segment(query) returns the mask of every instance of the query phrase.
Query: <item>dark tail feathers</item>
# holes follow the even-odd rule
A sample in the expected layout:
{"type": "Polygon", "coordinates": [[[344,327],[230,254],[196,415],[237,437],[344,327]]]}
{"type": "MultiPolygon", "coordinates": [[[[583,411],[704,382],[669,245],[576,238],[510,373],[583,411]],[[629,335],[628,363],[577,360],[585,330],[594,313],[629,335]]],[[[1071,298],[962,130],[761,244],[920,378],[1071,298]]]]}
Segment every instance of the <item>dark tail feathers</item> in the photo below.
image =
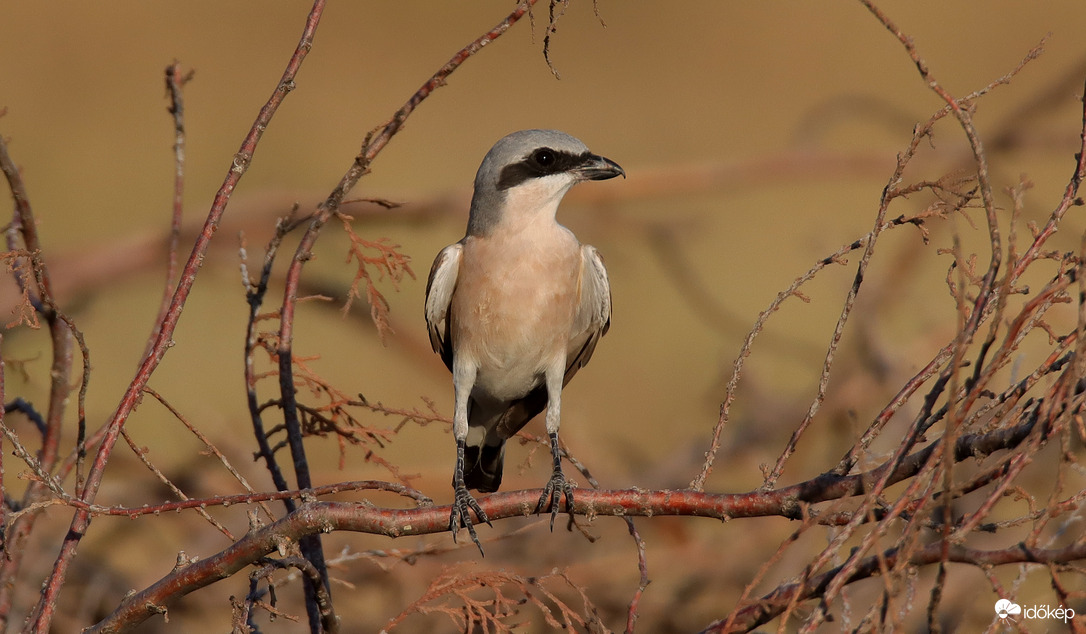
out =
{"type": "Polygon", "coordinates": [[[465,484],[468,489],[473,489],[483,492],[493,492],[499,489],[502,479],[505,442],[501,441],[499,445],[465,446],[465,484]]]}

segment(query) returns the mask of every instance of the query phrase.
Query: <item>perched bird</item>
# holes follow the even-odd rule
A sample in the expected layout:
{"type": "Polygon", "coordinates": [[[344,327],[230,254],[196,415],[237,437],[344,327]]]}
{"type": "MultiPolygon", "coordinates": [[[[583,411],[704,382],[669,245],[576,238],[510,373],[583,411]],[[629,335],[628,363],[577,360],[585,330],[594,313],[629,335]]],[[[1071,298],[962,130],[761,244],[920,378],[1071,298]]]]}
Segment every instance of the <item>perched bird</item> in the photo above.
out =
{"type": "Polygon", "coordinates": [[[525,130],[506,135],[489,150],[477,172],[465,238],[438,253],[427,282],[425,313],[431,344],[452,373],[455,401],[453,430],[457,452],[453,479],[454,499],[449,525],[454,535],[464,526],[478,547],[479,541],[468,510],[489,524],[489,519],[467,489],[495,492],[501,484],[505,442],[545,408],[554,468],[535,509],[538,514],[550,509],[552,530],[564,494],[568,511],[572,514],[574,491],[562,473],[558,440],[562,389],[589,360],[600,337],[608,331],[611,313],[610,287],[603,261],[595,248],[580,243],[570,230],[556,222],[556,211],[565,193],[580,181],[609,179],[626,173],[616,162],[591,153],[580,140],[557,130],[525,130]]]}

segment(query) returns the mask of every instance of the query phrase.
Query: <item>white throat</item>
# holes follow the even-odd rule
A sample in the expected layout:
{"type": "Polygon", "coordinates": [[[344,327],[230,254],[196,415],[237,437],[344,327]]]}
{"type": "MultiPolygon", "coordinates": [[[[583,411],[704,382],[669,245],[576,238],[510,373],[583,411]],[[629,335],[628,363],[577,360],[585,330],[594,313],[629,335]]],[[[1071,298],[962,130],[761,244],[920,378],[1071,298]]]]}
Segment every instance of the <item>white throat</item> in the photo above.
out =
{"type": "Polygon", "coordinates": [[[514,230],[528,226],[551,225],[557,224],[556,215],[561,200],[574,183],[573,179],[568,174],[558,174],[530,180],[510,189],[505,192],[503,212],[498,227],[514,230]]]}

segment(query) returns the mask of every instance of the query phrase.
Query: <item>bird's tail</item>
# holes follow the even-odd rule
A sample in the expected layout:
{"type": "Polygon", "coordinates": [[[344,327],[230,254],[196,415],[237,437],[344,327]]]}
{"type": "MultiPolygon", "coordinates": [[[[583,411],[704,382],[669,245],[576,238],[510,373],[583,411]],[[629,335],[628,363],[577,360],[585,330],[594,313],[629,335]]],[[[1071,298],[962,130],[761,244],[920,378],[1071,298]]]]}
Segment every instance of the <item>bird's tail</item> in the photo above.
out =
{"type": "Polygon", "coordinates": [[[524,397],[513,402],[484,405],[479,403],[473,398],[468,405],[469,427],[487,430],[477,442],[471,433],[465,448],[465,483],[467,488],[487,492],[497,491],[501,483],[506,440],[514,435],[546,406],[548,396],[541,385],[524,397]]]}
{"type": "Polygon", "coordinates": [[[505,440],[499,440],[497,445],[484,444],[465,447],[465,455],[466,471],[464,476],[466,488],[484,492],[493,492],[498,490],[502,481],[505,440]]]}

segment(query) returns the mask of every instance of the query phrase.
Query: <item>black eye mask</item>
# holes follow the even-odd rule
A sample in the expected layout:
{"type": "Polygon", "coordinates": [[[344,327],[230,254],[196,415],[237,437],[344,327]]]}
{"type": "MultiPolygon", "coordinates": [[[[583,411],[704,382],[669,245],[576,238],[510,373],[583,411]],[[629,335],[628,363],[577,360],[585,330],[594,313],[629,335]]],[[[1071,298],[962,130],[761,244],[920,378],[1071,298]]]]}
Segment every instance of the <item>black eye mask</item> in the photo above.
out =
{"type": "Polygon", "coordinates": [[[506,190],[531,179],[559,173],[567,172],[592,162],[595,157],[590,153],[573,154],[544,147],[535,150],[522,160],[516,163],[511,164],[502,169],[497,186],[498,190],[506,190]]]}

